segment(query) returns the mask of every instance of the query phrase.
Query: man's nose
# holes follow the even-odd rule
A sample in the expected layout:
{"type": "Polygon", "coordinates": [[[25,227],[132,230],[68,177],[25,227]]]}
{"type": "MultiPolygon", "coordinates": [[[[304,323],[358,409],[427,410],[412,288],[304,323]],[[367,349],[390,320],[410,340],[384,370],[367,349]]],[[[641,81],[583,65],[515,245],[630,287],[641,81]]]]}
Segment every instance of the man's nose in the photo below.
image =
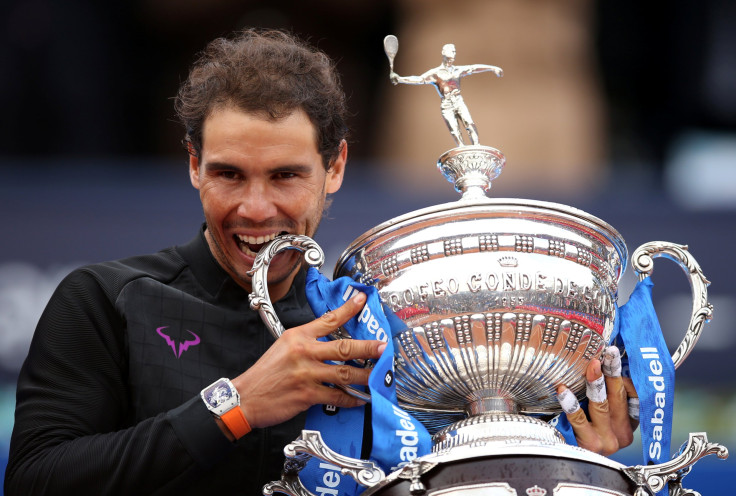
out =
{"type": "Polygon", "coordinates": [[[242,190],[237,211],[237,215],[255,222],[263,222],[276,216],[277,210],[273,193],[266,184],[256,181],[245,184],[242,190]]]}

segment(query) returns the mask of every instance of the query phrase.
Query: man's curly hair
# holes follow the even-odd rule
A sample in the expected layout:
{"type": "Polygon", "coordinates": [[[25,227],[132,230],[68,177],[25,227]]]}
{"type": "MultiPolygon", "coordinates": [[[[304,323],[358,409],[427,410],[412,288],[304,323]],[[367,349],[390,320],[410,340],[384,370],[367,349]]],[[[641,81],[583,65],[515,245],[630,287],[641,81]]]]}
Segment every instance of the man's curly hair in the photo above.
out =
{"type": "Polygon", "coordinates": [[[318,150],[322,157],[325,168],[329,168],[339,153],[342,140],[347,136],[345,96],[333,62],[326,54],[292,35],[282,31],[249,29],[238,33],[233,38],[219,38],[213,41],[200,53],[187,78],[180,88],[175,101],[176,112],[186,131],[184,142],[189,152],[197,156],[201,154],[203,124],[207,117],[218,108],[231,107],[247,112],[258,113],[275,120],[288,116],[296,109],[303,109],[316,128],[318,150]]]}

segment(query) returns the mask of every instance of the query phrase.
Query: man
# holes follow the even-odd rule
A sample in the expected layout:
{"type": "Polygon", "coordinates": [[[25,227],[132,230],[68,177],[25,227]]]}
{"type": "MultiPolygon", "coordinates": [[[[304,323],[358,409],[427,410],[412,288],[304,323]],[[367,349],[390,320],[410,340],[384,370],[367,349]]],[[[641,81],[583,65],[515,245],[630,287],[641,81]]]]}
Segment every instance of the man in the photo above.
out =
{"type": "Polygon", "coordinates": [[[248,31],[235,40],[218,40],[209,46],[194,67],[177,100],[177,108],[187,130],[191,182],[200,193],[207,225],[191,243],[153,255],[91,266],[75,271],[60,285],[40,321],[29,355],[19,379],[17,411],[6,483],[7,494],[215,494],[218,490],[257,495],[263,483],[280,476],[284,445],[299,435],[304,418],[293,418],[315,402],[355,407],[359,401],[322,383],[366,384],[369,372],[346,366],[326,366],[323,361],[379,357],[383,343],[351,341],[323,343],[314,339],[332,331],[360,309],[365,298],[362,294],[337,311],[315,321],[304,298],[304,274],[293,251],[278,257],[270,266],[270,293],[286,326],[308,324],[286,332],[275,344],[256,313],[249,309],[250,277],[247,273],[260,246],[281,232],[314,235],[328,194],[340,189],[347,156],[344,95],[328,57],[283,34],[248,31]],[[222,376],[230,379],[239,391],[244,418],[253,430],[233,445],[229,429],[206,408],[199,392],[222,376]]]}
{"type": "Polygon", "coordinates": [[[41,318],[18,383],[16,418],[5,485],[7,495],[48,494],[259,494],[264,483],[280,477],[284,445],[296,438],[304,423],[303,412],[314,403],[354,407],[361,402],[328,384],[367,384],[368,371],[344,365],[328,365],[323,362],[378,358],[386,345],[379,341],[318,341],[354,316],[366,301],[360,293],[338,309],[315,320],[305,300],[305,274],[297,255],[288,251],[273,259],[269,272],[269,291],[286,332],[275,342],[248,303],[253,260],[262,245],[282,233],[314,235],[328,195],[340,189],[347,158],[344,94],[329,58],[286,33],[249,30],[232,39],[215,39],[200,56],[178,94],[176,108],[185,127],[191,183],[199,192],[206,222],[193,241],[155,254],[82,267],[61,282],[41,318]]]}
{"type": "Polygon", "coordinates": [[[459,66],[454,65],[456,50],[454,44],[445,44],[442,49],[443,60],[441,65],[426,72],[419,76],[400,76],[394,72],[389,75],[394,85],[399,83],[408,84],[433,84],[440,95],[442,116],[458,146],[462,146],[464,143],[459,125],[461,122],[466,129],[472,145],[479,144],[476,126],[460,93],[460,79],[467,75],[480,72],[493,71],[497,77],[503,77],[503,72],[501,68],[494,66],[482,64],[459,66]]]}

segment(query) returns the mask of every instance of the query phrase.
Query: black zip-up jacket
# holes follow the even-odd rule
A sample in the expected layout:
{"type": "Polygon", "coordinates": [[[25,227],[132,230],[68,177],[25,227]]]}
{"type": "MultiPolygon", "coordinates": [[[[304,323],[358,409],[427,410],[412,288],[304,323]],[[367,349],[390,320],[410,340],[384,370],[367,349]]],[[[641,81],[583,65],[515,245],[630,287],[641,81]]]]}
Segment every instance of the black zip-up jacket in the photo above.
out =
{"type": "MultiPolygon", "coordinates": [[[[263,483],[279,478],[283,463],[283,446],[297,437],[304,424],[304,414],[273,428],[255,429],[235,444],[225,438],[199,396],[200,390],[221,377],[234,378],[250,367],[274,341],[257,314],[249,308],[247,293],[232,280],[211,255],[202,230],[190,243],[154,254],[87,266],[74,271],[57,288],[40,320],[18,381],[16,414],[4,489],[7,496],[52,495],[227,494],[259,495],[263,483]]],[[[304,292],[304,272],[300,273],[288,295],[274,306],[286,329],[313,320],[304,292]]]]}

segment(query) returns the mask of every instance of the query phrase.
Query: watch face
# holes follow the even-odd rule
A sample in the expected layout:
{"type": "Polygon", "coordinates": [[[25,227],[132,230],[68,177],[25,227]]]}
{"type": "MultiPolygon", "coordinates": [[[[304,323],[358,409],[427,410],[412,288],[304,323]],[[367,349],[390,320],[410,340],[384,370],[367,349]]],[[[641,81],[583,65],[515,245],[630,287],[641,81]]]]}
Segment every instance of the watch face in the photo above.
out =
{"type": "Polygon", "coordinates": [[[222,379],[210,385],[201,392],[201,396],[208,407],[214,414],[220,416],[235,406],[239,405],[239,396],[234,388],[229,381],[222,379]]]}
{"type": "Polygon", "coordinates": [[[214,407],[218,407],[224,404],[233,397],[232,393],[229,387],[223,384],[217,385],[206,393],[207,402],[214,407]]]}

